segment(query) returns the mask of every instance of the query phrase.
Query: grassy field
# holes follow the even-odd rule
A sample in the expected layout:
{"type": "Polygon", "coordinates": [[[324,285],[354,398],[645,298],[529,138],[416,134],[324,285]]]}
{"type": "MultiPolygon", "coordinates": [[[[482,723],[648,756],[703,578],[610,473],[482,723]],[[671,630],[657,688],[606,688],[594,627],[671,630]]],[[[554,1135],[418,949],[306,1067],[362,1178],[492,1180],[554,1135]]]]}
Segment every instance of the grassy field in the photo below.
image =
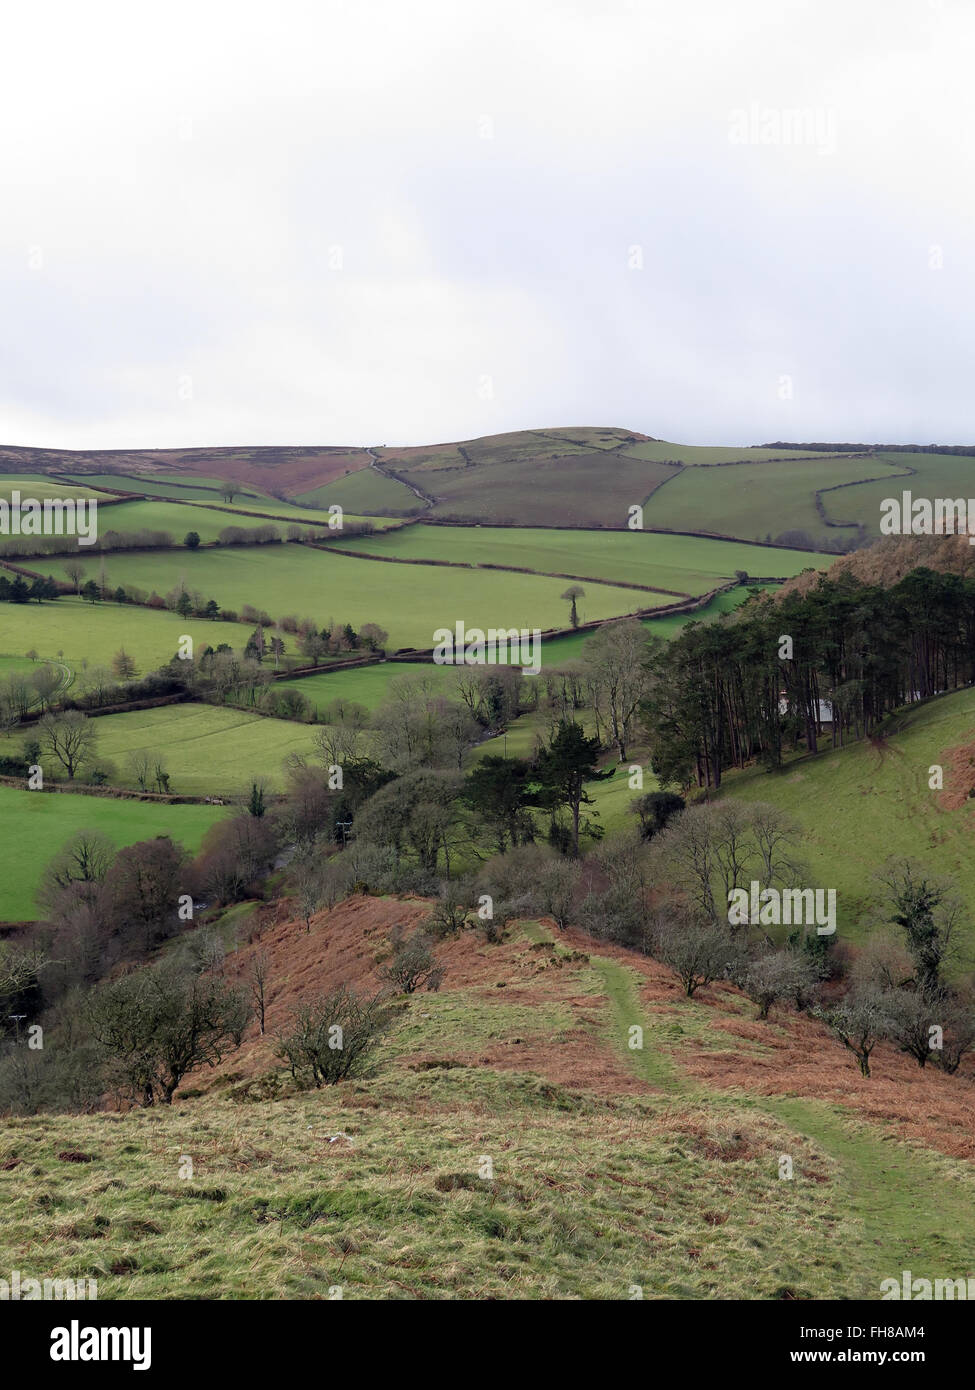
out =
{"type": "MultiPolygon", "coordinates": [[[[133,584],[164,594],[180,583],[238,611],[245,602],[266,609],[275,620],[287,614],[308,615],[321,625],[332,619],[358,627],[367,621],[378,622],[389,634],[389,647],[430,648],[435,630],[463,619],[467,626],[549,628],[567,625],[569,604],[560,597],[566,586],[565,580],[530,575],[468,571],[420,565],[402,567],[284,543],[273,547],[245,547],[200,551],[120,553],[104,557],[111,586],[133,584]]],[[[666,596],[594,584],[579,602],[579,620],[600,619],[667,602],[666,596]]],[[[89,561],[87,572],[98,577],[100,559],[89,561]]]]}
{"type": "Polygon", "coordinates": [[[828,517],[837,522],[855,521],[865,526],[871,536],[878,536],[882,500],[892,496],[900,500],[903,491],[910,491],[915,497],[934,498],[967,498],[975,493],[975,459],[967,457],[895,452],[878,455],[888,466],[904,475],[823,493],[823,501],[828,517]]]}
{"type": "Polygon", "coordinates": [[[8,500],[15,489],[20,491],[22,500],[30,498],[42,501],[48,498],[63,498],[94,497],[98,500],[108,501],[108,494],[102,494],[95,483],[72,485],[40,474],[0,474],[0,496],[8,500]]]}
{"type": "Polygon", "coordinates": [[[208,806],[160,804],[82,795],[25,791],[0,785],[0,921],[32,920],[39,915],[33,898],[45,865],[70,837],[81,830],[94,829],[106,834],[119,848],[158,835],[169,835],[195,852],[208,828],[227,811],[208,806]]]}
{"type": "Polygon", "coordinates": [[[451,527],[419,523],[379,536],[335,542],[337,546],[363,553],[397,558],[450,560],[475,566],[484,564],[503,565],[573,575],[617,583],[632,583],[697,595],[734,576],[736,571],[778,578],[792,577],[804,568],[828,565],[831,559],[814,553],[760,547],[731,542],[644,532],[572,531],[523,528],[451,527]]]}
{"type": "MultiPolygon", "coordinates": [[[[253,631],[251,626],[180,617],[175,613],[107,602],[92,604],[71,595],[52,602],[23,604],[0,603],[0,649],[12,655],[34,649],[45,659],[62,659],[75,673],[87,666],[109,666],[115,653],[122,647],[133,657],[141,674],[153,670],[173,658],[182,635],[191,635],[198,650],[224,642],[241,649],[253,631]]],[[[98,563],[89,568],[98,577],[98,563]]],[[[55,577],[65,578],[53,569],[55,577]]]]}
{"type": "Polygon", "coordinates": [[[676,461],[688,466],[711,466],[740,461],[766,462],[777,459],[828,459],[833,456],[828,452],[788,450],[783,449],[742,446],[696,446],[663,441],[648,441],[625,446],[624,452],[629,456],[652,461],[676,461]]]}
{"type": "MultiPolygon", "coordinates": [[[[889,463],[875,458],[832,460],[827,457],[807,462],[800,460],[777,463],[734,464],[724,467],[683,470],[651,498],[645,509],[644,525],[680,531],[708,531],[752,541],[772,540],[788,530],[803,529],[819,543],[831,535],[815,508],[816,491],[867,478],[897,477],[898,470],[889,463]]],[[[846,508],[846,491],[825,497],[843,497],[846,508]]],[[[833,530],[832,539],[844,533],[833,530]]]]}
{"type": "MultiPolygon", "coordinates": [[[[145,493],[181,500],[218,503],[222,504],[221,490],[225,485],[219,479],[188,477],[183,481],[180,475],[157,474],[153,473],[110,474],[71,474],[76,483],[126,492],[145,493]]],[[[238,499],[242,503],[272,500],[255,489],[239,486],[238,499]]]]}
{"type": "Polygon", "coordinates": [[[433,513],[438,516],[513,526],[604,526],[625,530],[631,505],[644,505],[653,490],[673,477],[675,470],[663,464],[629,458],[614,452],[580,452],[554,457],[533,457],[530,464],[521,458],[423,475],[423,487],[439,502],[433,513]]]}
{"type": "MultiPolygon", "coordinates": [[[[170,790],[176,795],[221,796],[248,790],[253,781],[266,780],[274,791],[283,788],[282,762],[290,752],[311,754],[314,731],[311,726],[259,716],[234,709],[193,703],[189,703],[99,717],[96,722],[98,760],[115,764],[114,785],[135,789],[137,785],[128,768],[131,755],[142,750],[163,755],[170,778],[170,790]]],[[[18,753],[28,735],[20,730],[0,736],[0,750],[11,755],[18,753]]]]}
{"type": "Polygon", "coordinates": [[[0,655],[0,677],[11,674],[21,674],[28,673],[36,668],[38,664],[25,656],[11,655],[0,655]]]}
{"type": "MultiPolygon", "coordinates": [[[[164,505],[154,500],[141,505],[160,507],[159,515],[168,515],[171,519],[165,522],[148,521],[140,524],[173,530],[179,541],[186,529],[196,529],[204,540],[215,538],[218,531],[227,525],[259,525],[269,521],[292,522],[311,526],[328,524],[320,509],[296,506],[251,489],[240,487],[232,503],[224,501],[219,486],[203,487],[188,483],[184,485],[174,481],[158,481],[155,475],[109,475],[92,475],[93,480],[120,490],[148,494],[152,499],[167,498],[176,503],[189,503],[205,509],[209,503],[212,509],[208,517],[225,517],[212,536],[204,536],[200,524],[179,530],[182,525],[175,507],[165,514],[162,509],[164,505]]],[[[356,515],[347,509],[348,521],[374,519],[356,515]]],[[[127,513],[136,503],[123,503],[127,513]]],[[[106,520],[102,529],[110,525],[106,520]]],[[[384,524],[373,520],[374,525],[384,524]]]]}
{"type": "MultiPolygon", "coordinates": [[[[809,867],[809,884],[836,889],[840,936],[861,942],[870,930],[869,901],[875,891],[869,876],[891,856],[914,857],[933,873],[949,876],[968,905],[975,901],[975,865],[971,852],[975,815],[965,782],[956,809],[949,809],[942,794],[928,788],[929,767],[943,765],[945,786],[950,789],[953,764],[963,779],[963,759],[950,750],[973,746],[975,723],[975,689],[941,697],[894,718],[888,745],[880,747],[864,742],[799,760],[772,774],[756,770],[730,774],[724,784],[725,795],[774,803],[803,827],[801,854],[809,867]]],[[[975,922],[967,917],[963,926],[968,969],[975,967],[975,922]]]]}
{"type": "Polygon", "coordinates": [[[408,515],[424,510],[424,505],[405,485],[387,477],[371,467],[354,471],[337,481],[295,496],[294,501],[324,508],[336,503],[349,511],[369,514],[380,510],[401,515],[408,515]]]}
{"type": "MultiPolygon", "coordinates": [[[[194,530],[205,544],[214,541],[227,526],[236,526],[249,530],[273,524],[283,536],[287,523],[269,518],[228,511],[196,504],[186,504],[176,501],[145,500],[124,502],[101,511],[99,518],[99,534],[111,529],[123,532],[133,532],[145,528],[166,531],[172,535],[176,545],[181,546],[187,533],[194,530]]],[[[317,526],[327,532],[327,520],[318,515],[317,526]]]]}
{"type": "Polygon", "coordinates": [[[314,708],[323,708],[338,697],[359,704],[372,712],[386,700],[390,683],[395,680],[423,679],[429,682],[434,690],[448,696],[456,689],[457,671],[452,667],[420,662],[383,662],[378,664],[275,682],[274,689],[292,688],[300,692],[314,708]]]}
{"type": "Polygon", "coordinates": [[[543,429],[508,432],[440,445],[400,449],[379,449],[382,462],[391,464],[397,472],[435,473],[445,469],[477,467],[511,463],[529,464],[542,459],[562,458],[575,453],[617,450],[628,442],[636,442],[635,436],[623,430],[597,427],[578,427],[565,429],[543,429]]]}

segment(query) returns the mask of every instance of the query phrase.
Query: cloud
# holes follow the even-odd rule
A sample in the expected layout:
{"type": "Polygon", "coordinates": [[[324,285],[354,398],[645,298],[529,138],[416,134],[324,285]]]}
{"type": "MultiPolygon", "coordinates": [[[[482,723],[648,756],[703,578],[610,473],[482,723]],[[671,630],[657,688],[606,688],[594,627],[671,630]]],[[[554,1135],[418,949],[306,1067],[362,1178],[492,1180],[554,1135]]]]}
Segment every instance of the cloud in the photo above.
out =
{"type": "Polygon", "coordinates": [[[0,441],[54,447],[138,447],[242,443],[420,443],[543,424],[617,424],[689,442],[759,442],[765,439],[969,440],[973,100],[967,67],[975,19],[965,0],[763,0],[656,3],[384,2],[170,5],[160,12],[96,1],[21,7],[8,17],[0,101],[0,304],[0,441]]]}

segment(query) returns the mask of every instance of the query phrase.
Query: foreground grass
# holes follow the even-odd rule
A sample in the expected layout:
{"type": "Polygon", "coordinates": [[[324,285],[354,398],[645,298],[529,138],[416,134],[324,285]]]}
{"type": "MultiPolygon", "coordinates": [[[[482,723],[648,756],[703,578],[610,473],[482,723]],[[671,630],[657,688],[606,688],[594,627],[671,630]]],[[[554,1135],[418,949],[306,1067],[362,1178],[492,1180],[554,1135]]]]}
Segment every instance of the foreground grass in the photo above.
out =
{"type": "Polygon", "coordinates": [[[799,1180],[785,1184],[776,1177],[776,1157],[786,1140],[780,1123],[731,1110],[717,1117],[692,1104],[634,1098],[603,1100],[566,1091],[527,1075],[456,1069],[386,1077],[280,1102],[239,1104],[227,1100],[186,1103],[171,1110],[77,1118],[41,1117],[10,1122],[2,1139],[0,1266],[44,1277],[95,1277],[101,1298],[326,1297],[338,1285],[346,1298],[631,1298],[634,1284],[648,1297],[777,1297],[787,1289],[813,1297],[855,1291],[856,1226],[838,1205],[823,1158],[803,1144],[799,1180]],[[60,1160],[67,1151],[90,1156],[89,1163],[60,1160]]]}
{"type": "Polygon", "coordinates": [[[681,1072],[681,1039],[704,1040],[713,1026],[700,1000],[662,1008],[641,1002],[638,973],[623,960],[568,953],[543,922],[514,929],[514,953],[498,954],[498,978],[401,1001],[399,1021],[379,1051],[375,1074],[331,1089],[263,1100],[259,1075],[229,1071],[204,1092],[192,1081],[175,1107],[85,1116],[40,1116],[7,1121],[0,1139],[0,1269],[21,1270],[21,1277],[97,1279],[99,1298],[317,1298],[386,1299],[879,1298],[881,1280],[908,1268],[938,1277],[965,1274],[975,1233],[971,1166],[924,1152],[816,1102],[709,1093],[681,1072]],[[574,1057],[598,1060],[599,1091],[558,1082],[559,1057],[574,1049],[574,1057]],[[545,1071],[508,1069],[526,1044],[545,1071]],[[642,1049],[628,1046],[633,1025],[644,1028],[642,1049]],[[792,1161],[792,1177],[780,1177],[782,1156],[792,1161]]]}

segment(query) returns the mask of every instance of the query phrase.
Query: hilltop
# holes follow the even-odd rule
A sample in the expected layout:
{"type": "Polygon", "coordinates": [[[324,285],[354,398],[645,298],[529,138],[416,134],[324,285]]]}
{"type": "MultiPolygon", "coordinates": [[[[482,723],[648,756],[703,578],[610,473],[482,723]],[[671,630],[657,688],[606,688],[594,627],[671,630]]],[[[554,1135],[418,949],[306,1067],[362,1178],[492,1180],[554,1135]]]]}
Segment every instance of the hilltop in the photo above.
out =
{"type": "Polygon", "coordinates": [[[878,535],[879,503],[892,491],[909,484],[915,491],[955,495],[972,465],[962,446],[944,446],[944,452],[877,446],[817,445],[703,446],[675,443],[619,427],[572,426],[531,429],[431,445],[231,447],[148,450],[63,451],[14,446],[0,447],[0,471],[50,473],[129,491],[186,498],[185,489],[218,492],[226,482],[311,511],[337,504],[352,514],[509,526],[630,528],[634,508],[644,508],[643,529],[689,533],[843,553],[878,535]]]}

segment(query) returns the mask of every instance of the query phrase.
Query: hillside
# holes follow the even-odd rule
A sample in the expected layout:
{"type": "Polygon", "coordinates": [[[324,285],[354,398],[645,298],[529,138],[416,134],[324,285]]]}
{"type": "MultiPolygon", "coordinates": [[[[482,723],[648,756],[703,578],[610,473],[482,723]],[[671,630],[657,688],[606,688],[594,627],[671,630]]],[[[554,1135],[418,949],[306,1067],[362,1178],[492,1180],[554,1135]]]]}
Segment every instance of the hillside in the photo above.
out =
{"type": "MultiPolygon", "coordinates": [[[[5,1126],[0,1165],[5,1216],[0,1258],[16,1268],[27,1243],[43,1242],[47,1268],[99,1279],[99,1298],[325,1297],[338,1285],[348,1299],[629,1299],[636,1284],[645,1298],[877,1298],[881,1279],[902,1268],[966,1269],[975,1236],[971,1092],[883,1050],[870,1083],[860,1081],[842,1049],[816,1025],[785,1014],[761,1025],[735,990],[717,985],[688,1003],[662,967],[542,922],[521,923],[499,947],[465,936],[441,949],[447,972],[442,991],[405,1001],[371,1075],[339,1089],[265,1100],[272,1045],[251,1030],[239,1055],[185,1087],[173,1110],[14,1119],[5,1126]],[[627,1049],[628,1029],[645,1027],[645,1050],[627,1049]],[[179,1177],[179,1155],[192,1155],[193,1177],[179,1177]],[[793,1159],[793,1179],[779,1177],[782,1154],[793,1159]]],[[[370,986],[393,923],[421,916],[423,904],[358,898],[313,921],[310,935],[285,915],[264,925],[236,910],[241,949],[225,966],[234,972],[258,946],[271,956],[271,1024],[310,991],[342,978],[370,986]]]]}
{"type": "Polygon", "coordinates": [[[869,446],[700,446],[670,442],[622,428],[570,426],[523,430],[450,443],[410,446],[323,446],[149,450],[64,451],[0,446],[0,472],[68,474],[74,484],[86,475],[104,487],[116,476],[121,489],[159,488],[183,501],[191,489],[197,501],[215,500],[227,479],[248,490],[247,505],[271,497],[315,511],[337,503],[350,513],[387,517],[423,516],[439,520],[500,525],[627,528],[633,506],[645,507],[644,529],[695,533],[841,553],[877,535],[882,498],[909,486],[919,495],[955,496],[963,490],[972,462],[967,456],[869,446]]]}
{"type": "MultiPolygon", "coordinates": [[[[810,867],[810,882],[836,887],[841,938],[862,943],[872,928],[867,904],[873,890],[871,876],[891,855],[917,858],[934,872],[951,877],[967,902],[975,901],[975,868],[969,851],[975,822],[975,689],[939,697],[897,715],[878,736],[837,750],[789,760],[781,770],[770,773],[755,768],[729,776],[722,791],[731,797],[772,802],[802,826],[800,854],[810,867]],[[944,769],[944,791],[929,789],[929,770],[936,764],[944,769]]],[[[975,925],[966,923],[962,968],[975,969],[975,925]]]]}

